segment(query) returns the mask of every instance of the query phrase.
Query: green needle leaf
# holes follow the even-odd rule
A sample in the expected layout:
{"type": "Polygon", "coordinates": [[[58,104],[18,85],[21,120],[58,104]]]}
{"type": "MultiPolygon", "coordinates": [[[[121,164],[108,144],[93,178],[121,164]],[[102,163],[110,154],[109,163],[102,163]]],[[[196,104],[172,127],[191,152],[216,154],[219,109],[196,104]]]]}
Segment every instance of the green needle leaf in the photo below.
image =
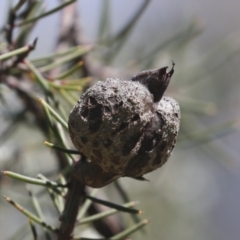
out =
{"type": "MultiPolygon", "coordinates": [[[[96,214],[93,215],[82,219],[80,221],[79,219],[79,224],[76,225],[80,225],[92,222],[103,218],[114,214],[118,213],[119,211],[115,209],[112,209],[96,214]]],[[[122,205],[124,207],[132,207],[136,205],[136,202],[133,201],[122,205]]]]}
{"type": "Polygon", "coordinates": [[[110,238],[113,240],[120,240],[128,236],[139,229],[140,228],[144,227],[145,225],[149,223],[149,220],[147,219],[145,219],[140,222],[134,225],[119,233],[112,237],[110,238]]]}
{"type": "Polygon", "coordinates": [[[37,16],[22,22],[17,25],[17,26],[21,26],[26,24],[34,22],[40,19],[58,11],[70,4],[71,4],[77,0],[71,0],[67,2],[65,2],[62,4],[61,4],[55,8],[54,8],[51,10],[39,15],[40,16],[37,16]]]}
{"type": "Polygon", "coordinates": [[[29,218],[29,222],[33,236],[33,239],[36,240],[38,239],[37,232],[36,228],[32,220],[30,219],[29,218]]]}
{"type": "Polygon", "coordinates": [[[25,63],[28,67],[34,74],[36,78],[40,85],[47,94],[50,94],[48,81],[45,79],[37,69],[30,61],[26,60],[25,59],[25,63]]]}
{"type": "Polygon", "coordinates": [[[35,64],[39,64],[39,62],[43,62],[47,63],[51,62],[54,58],[57,58],[62,57],[77,51],[80,49],[85,49],[86,46],[83,46],[79,45],[81,46],[76,46],[68,48],[67,50],[61,51],[51,54],[41,57],[34,59],[31,60],[31,62],[35,64]]]}
{"type": "Polygon", "coordinates": [[[33,44],[30,44],[21,48],[17,49],[7,53],[0,55],[0,61],[5,60],[11,57],[23,54],[24,53],[26,53],[34,49],[35,48],[36,40],[35,40],[33,44]]]}
{"type": "Polygon", "coordinates": [[[49,225],[43,221],[38,217],[20,205],[16,203],[8,197],[4,196],[5,200],[12,205],[18,210],[26,216],[31,220],[44,227],[50,231],[55,232],[57,232],[58,229],[50,225],[49,225]]]}
{"type": "MultiPolygon", "coordinates": [[[[78,219],[80,222],[82,217],[83,218],[87,212],[87,211],[92,203],[92,201],[88,199],[84,201],[84,203],[80,209],[80,211],[79,211],[77,219],[78,219]]],[[[98,193],[99,189],[93,189],[91,193],[90,192],[90,196],[94,196],[98,193]]]]}
{"type": "Polygon", "coordinates": [[[9,171],[3,171],[2,173],[7,176],[14,179],[31,184],[43,186],[54,188],[59,187],[66,187],[65,185],[59,184],[56,182],[51,181],[47,180],[43,180],[35,178],[30,177],[9,171]]]}
{"type": "MultiPolygon", "coordinates": [[[[45,223],[45,218],[43,213],[41,207],[37,198],[32,192],[31,190],[27,188],[30,198],[31,197],[33,205],[37,213],[37,214],[41,220],[42,219],[45,223]]],[[[30,224],[32,228],[33,236],[38,236],[33,234],[36,233],[36,231],[34,231],[35,227],[31,220],[30,219],[30,224]]],[[[46,228],[43,228],[47,240],[51,240],[50,236],[46,230],[46,228]]],[[[33,238],[36,239],[38,238],[33,238]]]]}
{"type": "Polygon", "coordinates": [[[50,143],[46,141],[44,141],[44,144],[49,147],[63,152],[71,154],[75,154],[80,155],[79,151],[75,150],[67,149],[63,148],[52,143],[50,143]]]}
{"type": "MultiPolygon", "coordinates": [[[[55,193],[51,188],[47,187],[47,190],[50,197],[53,202],[54,205],[58,213],[61,215],[64,208],[64,206],[63,199],[61,195],[55,193]]],[[[38,177],[44,180],[48,180],[44,175],[40,174],[38,174],[38,177]]]]}
{"type": "Polygon", "coordinates": [[[60,59],[59,59],[52,63],[40,68],[40,72],[45,72],[57,67],[67,62],[74,60],[74,59],[79,57],[85,54],[91,50],[93,48],[90,46],[85,46],[83,47],[79,47],[75,50],[77,51],[73,51],[69,54],[65,56],[60,59]]]}
{"type": "Polygon", "coordinates": [[[12,10],[14,13],[18,11],[27,0],[19,0],[18,2],[12,10]]]}
{"type": "Polygon", "coordinates": [[[83,66],[83,61],[79,61],[79,62],[65,72],[60,74],[61,75],[59,75],[53,78],[56,79],[63,79],[71,75],[81,67],[83,66]]]}
{"type": "Polygon", "coordinates": [[[70,93],[70,92],[64,89],[59,89],[59,92],[66,101],[72,106],[76,104],[77,100],[78,99],[74,99],[74,98],[70,93]]]}
{"type": "Polygon", "coordinates": [[[113,208],[123,212],[126,212],[134,214],[142,214],[142,211],[136,209],[130,208],[125,207],[121,205],[115,204],[111,202],[103,200],[87,195],[86,194],[86,198],[87,198],[93,201],[94,202],[107,206],[111,208],[113,208]]]}
{"type": "Polygon", "coordinates": [[[40,98],[39,97],[39,102],[45,107],[47,108],[52,116],[67,130],[68,130],[68,125],[66,121],[50,106],[44,99],[40,98]]]}
{"type": "Polygon", "coordinates": [[[62,89],[74,91],[78,91],[78,92],[82,90],[82,87],[78,85],[61,84],[60,85],[58,84],[54,84],[56,83],[49,82],[49,85],[53,88],[58,89],[62,89]]]}

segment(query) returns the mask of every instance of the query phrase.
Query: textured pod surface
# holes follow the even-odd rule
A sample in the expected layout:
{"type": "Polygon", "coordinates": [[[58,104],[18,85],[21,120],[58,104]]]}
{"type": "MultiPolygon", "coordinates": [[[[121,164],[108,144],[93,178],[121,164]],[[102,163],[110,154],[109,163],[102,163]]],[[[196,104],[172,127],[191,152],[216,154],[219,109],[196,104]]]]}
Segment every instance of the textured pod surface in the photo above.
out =
{"type": "Polygon", "coordinates": [[[116,79],[109,79],[103,82],[99,82],[95,85],[87,90],[70,114],[69,121],[69,133],[76,148],[93,162],[99,164],[105,172],[111,172],[123,175],[124,170],[127,166],[129,157],[135,156],[139,147],[139,141],[142,134],[142,130],[153,117],[152,107],[153,108],[152,96],[144,86],[137,82],[133,82],[116,79]]]}
{"type": "Polygon", "coordinates": [[[74,145],[86,157],[91,161],[79,161],[75,166],[73,172],[74,176],[86,184],[93,187],[101,187],[109,183],[118,177],[123,176],[138,177],[156,169],[166,162],[172,151],[175,145],[179,127],[180,111],[177,102],[171,98],[165,97],[156,102],[154,97],[146,86],[139,82],[134,80],[107,79],[105,82],[99,82],[87,90],[82,96],[71,112],[69,118],[69,132],[74,145]]]}

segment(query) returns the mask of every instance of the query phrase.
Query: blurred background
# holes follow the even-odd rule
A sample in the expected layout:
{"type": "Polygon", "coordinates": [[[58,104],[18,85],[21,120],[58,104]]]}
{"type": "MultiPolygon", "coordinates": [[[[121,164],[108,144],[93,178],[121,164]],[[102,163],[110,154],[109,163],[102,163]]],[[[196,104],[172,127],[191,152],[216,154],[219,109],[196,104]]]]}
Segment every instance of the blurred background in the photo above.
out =
{"type": "MultiPolygon", "coordinates": [[[[169,161],[161,168],[145,176],[151,182],[143,182],[125,178],[120,180],[131,198],[141,201],[139,207],[150,221],[145,234],[136,233],[131,239],[192,240],[238,240],[240,235],[240,160],[239,156],[240,146],[239,121],[240,87],[239,80],[240,70],[239,66],[240,58],[240,2],[236,1],[203,0],[147,1],[134,0],[110,1],[82,0],[77,2],[79,18],[75,20],[80,22],[82,37],[84,42],[95,46],[90,59],[107,67],[107,73],[100,76],[94,76],[94,81],[103,80],[104,76],[126,78],[143,70],[171,66],[172,59],[176,63],[175,71],[166,94],[173,97],[180,103],[182,116],[180,133],[176,147],[169,161]],[[116,46],[109,41],[111,36],[116,36],[133,17],[144,2],[148,2],[139,16],[122,35],[116,46]]],[[[27,114],[16,124],[14,117],[23,107],[12,90],[4,89],[5,103],[0,105],[0,170],[8,169],[33,176],[40,172],[46,174],[56,170],[56,162],[50,150],[43,146],[44,137],[36,128],[31,114],[27,114]]],[[[59,30],[59,12],[40,20],[28,38],[29,42],[38,37],[37,49],[31,53],[30,59],[43,56],[55,51],[56,37],[59,30]]],[[[0,203],[0,225],[1,239],[10,239],[11,234],[20,227],[20,223],[27,220],[1,198],[0,203]]],[[[25,190],[19,185],[8,187],[9,181],[4,178],[1,183],[1,194],[12,195],[25,202],[25,190]]],[[[0,3],[0,27],[6,23],[8,5],[11,1],[3,0],[0,3]]],[[[47,9],[55,7],[60,1],[43,1],[47,9]]],[[[113,184],[105,188],[110,198],[114,199],[113,184]]]]}

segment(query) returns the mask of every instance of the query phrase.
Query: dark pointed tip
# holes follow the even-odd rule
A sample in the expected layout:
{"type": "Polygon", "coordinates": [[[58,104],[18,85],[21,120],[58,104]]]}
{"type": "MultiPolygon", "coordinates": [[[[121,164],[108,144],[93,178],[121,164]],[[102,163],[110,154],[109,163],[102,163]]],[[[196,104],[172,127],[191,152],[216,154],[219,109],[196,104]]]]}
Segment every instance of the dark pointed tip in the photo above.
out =
{"type": "Polygon", "coordinates": [[[35,49],[35,47],[36,46],[38,39],[38,37],[36,37],[33,42],[33,44],[32,44],[35,49]]]}
{"type": "Polygon", "coordinates": [[[172,74],[173,76],[174,70],[174,66],[176,65],[174,61],[172,59],[172,67],[170,71],[169,70],[168,74],[171,79],[172,74]]]}
{"type": "Polygon", "coordinates": [[[165,66],[167,67],[163,67],[158,69],[154,71],[151,72],[155,73],[154,72],[160,75],[158,76],[161,77],[165,74],[167,73],[167,68],[169,67],[165,66]]]}
{"type": "MultiPolygon", "coordinates": [[[[172,67],[170,71],[168,73],[170,77],[172,76],[174,72],[174,68],[176,64],[175,63],[172,59],[172,67]]],[[[161,73],[162,73],[162,74],[167,72],[168,66],[164,66],[166,67],[161,68],[155,71],[161,73]]]]}
{"type": "Polygon", "coordinates": [[[30,50],[34,50],[36,46],[38,39],[39,38],[35,38],[33,42],[32,43],[28,45],[29,49],[30,50]]]}
{"type": "Polygon", "coordinates": [[[149,180],[142,176],[138,176],[140,177],[131,177],[134,178],[135,180],[144,181],[148,181],[149,183],[149,180]]]}

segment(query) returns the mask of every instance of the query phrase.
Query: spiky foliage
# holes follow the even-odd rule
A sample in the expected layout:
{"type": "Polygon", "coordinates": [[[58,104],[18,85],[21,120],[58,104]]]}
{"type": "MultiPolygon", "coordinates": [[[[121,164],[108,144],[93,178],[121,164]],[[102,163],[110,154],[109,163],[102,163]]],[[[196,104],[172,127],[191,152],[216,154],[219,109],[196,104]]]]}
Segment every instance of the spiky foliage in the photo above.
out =
{"type": "MultiPolygon", "coordinates": [[[[92,83],[91,75],[95,75],[84,56],[94,47],[83,43],[79,37],[78,23],[73,19],[69,22],[65,23],[65,15],[70,14],[77,15],[76,6],[76,1],[72,0],[63,3],[53,9],[43,10],[44,1],[20,1],[14,6],[10,6],[8,19],[2,31],[6,41],[2,43],[0,59],[1,63],[1,83],[16,93],[17,97],[22,101],[25,113],[30,112],[34,117],[34,123],[39,128],[46,138],[45,145],[52,148],[59,164],[58,176],[50,176],[52,180],[41,174],[35,177],[28,176],[8,171],[3,171],[4,176],[36,186],[38,185],[44,187],[35,194],[29,189],[29,194],[36,213],[8,197],[4,197],[6,201],[12,205],[28,218],[34,239],[39,237],[35,224],[40,225],[44,234],[47,239],[53,239],[55,234],[59,239],[88,239],[81,237],[80,225],[88,223],[95,226],[96,230],[106,238],[123,239],[133,232],[147,224],[149,220],[144,220],[134,217],[134,223],[124,227],[117,217],[113,221],[109,221],[107,217],[121,212],[129,213],[130,217],[143,212],[132,207],[137,203],[127,200],[123,205],[93,197],[97,191],[92,191],[82,184],[71,180],[67,184],[70,167],[81,156],[78,151],[70,149],[69,145],[67,120],[70,107],[77,102],[80,93],[92,83]],[[48,56],[29,60],[27,55],[37,47],[37,38],[31,43],[27,45],[29,33],[41,19],[61,10],[63,28],[57,41],[56,52],[48,56]],[[52,206],[57,212],[61,221],[61,226],[54,226],[47,221],[41,208],[39,193],[48,194],[52,202],[52,206]],[[102,210],[98,205],[108,206],[108,210],[102,210]],[[78,209],[81,204],[81,209],[78,214],[78,209]]],[[[22,112],[16,115],[21,116],[22,112]]]]}
{"type": "MultiPolygon", "coordinates": [[[[49,1],[20,0],[14,5],[9,6],[7,19],[1,30],[0,55],[0,91],[2,103],[7,105],[10,110],[2,113],[8,114],[8,120],[1,136],[1,142],[11,139],[13,132],[27,122],[27,131],[37,127],[44,137],[46,146],[52,148],[53,155],[47,157],[56,158],[58,165],[58,171],[53,171],[48,168],[44,174],[33,175],[25,174],[28,165],[24,165],[17,174],[11,170],[17,169],[19,151],[12,146],[10,151],[15,153],[4,167],[3,174],[16,181],[11,185],[13,200],[6,195],[5,200],[27,217],[25,223],[12,235],[11,239],[31,238],[36,239],[55,239],[58,234],[60,239],[67,239],[74,230],[74,239],[85,239],[82,234],[85,229],[84,224],[92,225],[104,238],[119,239],[124,239],[133,232],[147,224],[149,220],[141,219],[137,216],[143,212],[134,208],[136,202],[131,201],[118,181],[114,183],[122,204],[116,204],[109,200],[101,200],[101,197],[96,197],[97,191],[89,189],[77,182],[73,187],[69,188],[68,177],[70,166],[79,156],[79,152],[73,149],[68,140],[67,121],[69,110],[77,102],[79,95],[97,79],[103,80],[107,77],[116,76],[124,78],[132,75],[133,69],[124,66],[124,71],[109,66],[114,62],[126,43],[133,29],[150,1],[145,0],[136,11],[130,19],[115,35],[111,34],[110,1],[104,1],[102,15],[100,20],[98,39],[95,44],[87,44],[84,40],[77,16],[76,0],[64,1],[58,6],[51,9],[45,6],[49,1]],[[37,46],[37,38],[30,43],[30,33],[42,19],[58,12],[60,13],[60,30],[57,36],[50,36],[56,39],[55,52],[40,58],[29,58],[28,56],[37,46]],[[116,217],[109,220],[107,216],[115,216],[120,212],[128,213],[133,220],[123,228],[123,223],[116,217]],[[23,183],[27,183],[29,196],[21,199],[16,196],[23,183]],[[46,210],[46,196],[50,196],[47,199],[48,209],[53,217],[49,217],[46,210]],[[11,105],[16,105],[20,100],[21,104],[13,112],[11,105]],[[62,230],[69,229],[65,236],[58,233],[62,230]],[[62,222],[60,228],[58,220],[59,216],[62,222]],[[7,96],[13,93],[10,102],[7,96]],[[31,201],[31,206],[27,205],[29,197],[31,201]],[[66,196],[70,201],[65,205],[66,196]],[[26,224],[31,224],[26,232],[26,224]],[[68,188],[72,190],[67,195],[68,188]],[[66,16],[73,16],[70,20],[66,16]],[[107,210],[102,206],[108,206],[107,210]],[[100,59],[97,63],[95,59],[100,59]],[[76,211],[80,205],[80,210],[76,211]]],[[[203,79],[206,74],[218,68],[239,50],[238,46],[232,44],[231,39],[227,39],[227,41],[205,56],[203,60],[187,71],[183,67],[178,85],[171,89],[172,94],[180,101],[183,114],[182,132],[180,136],[179,146],[183,148],[202,143],[217,137],[236,128],[236,121],[231,121],[204,131],[196,131],[196,121],[184,121],[184,114],[194,120],[201,114],[213,114],[216,109],[215,105],[210,101],[194,98],[188,90],[195,81],[203,79]],[[230,44],[232,48],[224,53],[218,49],[230,44]],[[208,66],[203,72],[202,66],[208,66]]],[[[146,50],[144,54],[134,59],[137,66],[142,70],[158,66],[160,54],[167,50],[171,52],[175,51],[177,56],[182,56],[190,41],[200,34],[202,29],[194,21],[173,36],[146,50]]],[[[213,150],[219,154],[220,149],[212,146],[213,150]]],[[[10,187],[7,187],[3,194],[8,194],[10,187]]],[[[32,158],[32,162],[37,156],[37,152],[32,158]]],[[[28,141],[22,137],[19,141],[28,141]]],[[[31,149],[37,150],[31,145],[31,149]]],[[[48,158],[47,163],[52,161],[48,158]]],[[[48,151],[46,147],[43,151],[48,151]]]]}

